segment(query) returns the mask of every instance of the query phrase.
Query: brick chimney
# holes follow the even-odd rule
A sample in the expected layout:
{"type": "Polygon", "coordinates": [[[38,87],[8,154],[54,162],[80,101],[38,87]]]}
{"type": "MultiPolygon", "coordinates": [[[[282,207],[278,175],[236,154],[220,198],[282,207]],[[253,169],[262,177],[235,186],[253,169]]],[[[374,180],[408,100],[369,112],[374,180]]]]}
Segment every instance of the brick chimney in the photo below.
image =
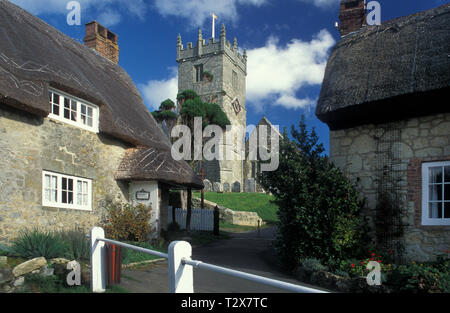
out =
{"type": "Polygon", "coordinates": [[[342,37],[352,32],[356,31],[360,29],[366,25],[366,0],[341,0],[340,7],[340,16],[339,14],[340,24],[339,29],[342,37]]]}
{"type": "Polygon", "coordinates": [[[96,50],[99,54],[113,62],[113,63],[118,64],[119,60],[119,55],[118,36],[107,29],[95,21],[86,24],[86,35],[84,38],[85,45],[91,48],[96,50]]]}

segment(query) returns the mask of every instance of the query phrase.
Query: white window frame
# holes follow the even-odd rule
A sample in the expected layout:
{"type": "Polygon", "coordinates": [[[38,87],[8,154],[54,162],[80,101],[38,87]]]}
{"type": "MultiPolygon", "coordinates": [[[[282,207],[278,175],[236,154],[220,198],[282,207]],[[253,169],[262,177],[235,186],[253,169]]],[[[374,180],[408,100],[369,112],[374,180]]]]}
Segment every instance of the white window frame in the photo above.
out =
{"type": "Polygon", "coordinates": [[[46,207],[53,207],[58,208],[79,210],[88,211],[92,211],[92,180],[84,178],[66,175],[48,171],[42,171],[42,205],[46,207]],[[62,188],[62,179],[64,178],[73,180],[73,191],[72,189],[73,197],[73,203],[63,203],[62,200],[63,191],[62,188]],[[56,195],[57,193],[56,201],[48,200],[46,197],[46,190],[48,189],[46,185],[46,176],[56,177],[57,181],[56,188],[56,195]],[[82,187],[87,185],[87,190],[81,191],[82,196],[81,201],[81,205],[78,204],[78,197],[79,193],[78,186],[78,182],[81,182],[82,187]],[[83,197],[87,195],[87,201],[83,205],[83,197]]]}
{"type": "MultiPolygon", "coordinates": [[[[443,167],[450,166],[450,161],[443,161],[441,162],[431,162],[422,164],[422,225],[429,226],[450,226],[450,218],[444,218],[444,214],[441,218],[430,218],[429,215],[429,168],[436,167],[443,167]]],[[[442,191],[442,199],[443,197],[442,203],[450,201],[450,199],[445,199],[444,189],[442,191]]],[[[450,184],[450,183],[446,183],[443,176],[443,187],[450,184]]]]}
{"type": "Polygon", "coordinates": [[[81,99],[55,89],[49,88],[49,93],[55,94],[59,95],[60,99],[59,104],[59,114],[57,115],[53,113],[53,103],[54,102],[50,101],[51,107],[49,118],[51,118],[71,125],[82,129],[97,133],[99,132],[99,107],[93,104],[81,99]],[[64,103],[65,99],[69,99],[69,103],[76,102],[76,121],[64,117],[64,103]],[[83,124],[81,116],[81,105],[86,106],[86,111],[88,108],[92,108],[92,126],[86,125],[88,124],[83,124]]]}

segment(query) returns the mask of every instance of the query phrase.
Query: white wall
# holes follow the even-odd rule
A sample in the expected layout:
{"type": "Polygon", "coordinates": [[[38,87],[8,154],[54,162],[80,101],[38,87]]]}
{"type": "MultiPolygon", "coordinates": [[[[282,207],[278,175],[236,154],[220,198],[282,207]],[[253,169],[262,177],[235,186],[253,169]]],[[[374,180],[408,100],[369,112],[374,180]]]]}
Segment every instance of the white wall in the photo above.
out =
{"type": "Polygon", "coordinates": [[[150,222],[151,230],[151,238],[159,238],[160,222],[160,212],[158,192],[158,181],[134,181],[130,183],[129,192],[130,190],[130,199],[134,204],[141,203],[147,206],[151,205],[152,209],[150,222]],[[140,191],[143,190],[150,193],[150,198],[148,201],[140,200],[136,200],[136,192],[140,191]]]}

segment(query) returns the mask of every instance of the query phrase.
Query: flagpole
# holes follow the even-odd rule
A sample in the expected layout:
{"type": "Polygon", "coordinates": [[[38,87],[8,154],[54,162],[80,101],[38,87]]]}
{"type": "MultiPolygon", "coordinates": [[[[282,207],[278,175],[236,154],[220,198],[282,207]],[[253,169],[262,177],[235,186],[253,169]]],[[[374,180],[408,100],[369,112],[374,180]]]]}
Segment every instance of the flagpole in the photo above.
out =
{"type": "Polygon", "coordinates": [[[212,15],[212,37],[214,40],[215,36],[215,19],[217,19],[217,17],[214,13],[210,14],[212,15]]]}

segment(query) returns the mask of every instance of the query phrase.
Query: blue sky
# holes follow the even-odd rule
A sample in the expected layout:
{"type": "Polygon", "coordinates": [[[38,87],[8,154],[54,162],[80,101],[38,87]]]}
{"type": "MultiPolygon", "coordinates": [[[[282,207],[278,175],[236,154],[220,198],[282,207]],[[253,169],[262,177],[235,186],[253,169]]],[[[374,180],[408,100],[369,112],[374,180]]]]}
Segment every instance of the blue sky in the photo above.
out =
{"type": "MultiPolygon", "coordinates": [[[[154,110],[163,99],[176,96],[176,45],[177,35],[181,34],[184,45],[196,41],[198,27],[202,28],[204,38],[211,38],[211,11],[217,14],[216,38],[220,34],[220,24],[225,23],[227,30],[227,39],[232,42],[235,36],[238,40],[239,48],[248,50],[247,105],[247,124],[256,124],[264,114],[274,125],[288,128],[299,121],[301,114],[305,114],[308,126],[315,128],[328,153],[329,145],[328,127],[316,118],[314,112],[320,89],[327,58],[331,48],[339,39],[339,32],[333,27],[339,16],[339,0],[79,0],[81,7],[81,25],[68,26],[66,17],[69,12],[66,0],[11,0],[77,41],[82,42],[85,32],[84,24],[93,20],[97,20],[119,36],[120,58],[119,64],[128,72],[138,87],[149,110],[154,110]]],[[[449,2],[445,0],[379,0],[381,7],[381,20],[384,21],[429,9],[449,2]]]]}

